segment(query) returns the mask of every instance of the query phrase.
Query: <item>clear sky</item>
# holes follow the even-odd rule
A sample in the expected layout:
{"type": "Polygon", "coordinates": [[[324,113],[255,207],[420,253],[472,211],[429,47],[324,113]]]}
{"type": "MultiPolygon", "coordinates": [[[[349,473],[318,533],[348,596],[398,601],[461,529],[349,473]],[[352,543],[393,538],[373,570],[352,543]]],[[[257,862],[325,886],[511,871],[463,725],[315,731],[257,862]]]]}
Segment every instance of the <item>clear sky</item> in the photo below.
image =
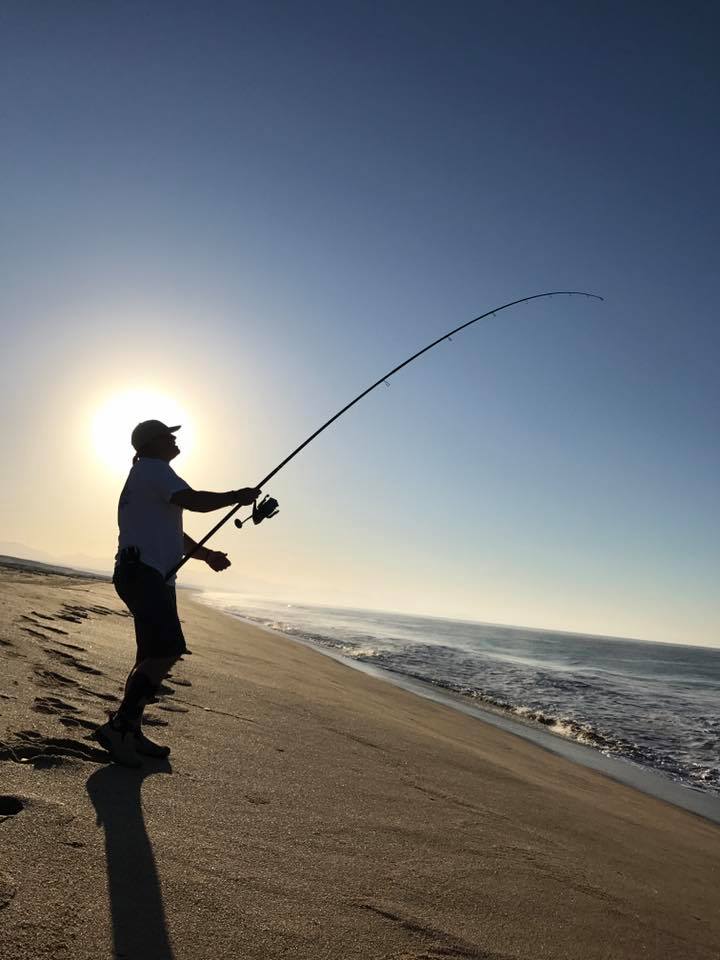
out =
{"type": "MultiPolygon", "coordinates": [[[[257,529],[225,528],[213,543],[233,558],[232,570],[215,576],[196,563],[184,580],[274,597],[720,646],[720,477],[717,282],[720,232],[718,10],[717,3],[435,2],[40,2],[5,0],[0,11],[0,300],[3,431],[0,542],[22,544],[64,561],[112,564],[117,496],[130,462],[129,430],[138,418],[161,416],[184,423],[175,469],[196,488],[223,489],[254,484],[324,420],[382,373],[446,330],[508,300],[551,289],[583,289],[604,295],[606,303],[563,297],[506,311],[431,352],[366,399],[302,453],[267,489],[282,503],[279,517],[257,529]]],[[[211,515],[188,515],[186,529],[198,538],[211,525],[211,515]]]]}

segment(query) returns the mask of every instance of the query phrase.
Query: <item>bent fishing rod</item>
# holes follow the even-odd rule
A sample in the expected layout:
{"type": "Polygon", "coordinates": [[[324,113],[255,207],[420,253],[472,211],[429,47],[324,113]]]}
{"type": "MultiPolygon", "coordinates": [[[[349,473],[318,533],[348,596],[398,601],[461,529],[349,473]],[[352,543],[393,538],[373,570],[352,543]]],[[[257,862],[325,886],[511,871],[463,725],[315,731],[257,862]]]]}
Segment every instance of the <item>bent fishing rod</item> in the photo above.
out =
{"type": "MultiPolygon", "coordinates": [[[[475,323],[516,305],[537,299],[561,295],[574,296],[583,296],[603,301],[603,297],[581,291],[552,291],[522,298],[492,309],[481,315],[466,322],[446,333],[418,351],[384,375],[357,396],[321,426],[294,450],[261,481],[255,487],[260,490],[284,467],[320,434],[358,402],[383,383],[387,385],[390,377],[434,347],[475,323]]],[[[165,579],[169,580],[193,555],[202,546],[241,508],[242,504],[237,504],[167,573],[165,579]]],[[[253,506],[252,519],[257,524],[263,520],[275,516],[278,511],[277,501],[266,496],[263,501],[253,506]]],[[[236,520],[235,524],[239,529],[245,521],[236,520]]]]}

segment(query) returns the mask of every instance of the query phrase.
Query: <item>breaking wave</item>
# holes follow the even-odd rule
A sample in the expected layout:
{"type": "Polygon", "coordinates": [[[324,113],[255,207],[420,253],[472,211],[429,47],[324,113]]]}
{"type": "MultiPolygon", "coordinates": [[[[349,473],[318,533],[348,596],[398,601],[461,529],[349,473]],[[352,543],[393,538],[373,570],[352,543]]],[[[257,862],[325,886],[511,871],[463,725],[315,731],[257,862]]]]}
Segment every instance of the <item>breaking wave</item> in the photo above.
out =
{"type": "Polygon", "coordinates": [[[342,611],[298,606],[255,609],[214,601],[229,613],[355,661],[370,663],[389,672],[435,686],[523,724],[542,727],[554,735],[655,770],[696,789],[720,795],[720,717],[716,706],[720,697],[720,650],[548,632],[356,611],[342,611]]]}

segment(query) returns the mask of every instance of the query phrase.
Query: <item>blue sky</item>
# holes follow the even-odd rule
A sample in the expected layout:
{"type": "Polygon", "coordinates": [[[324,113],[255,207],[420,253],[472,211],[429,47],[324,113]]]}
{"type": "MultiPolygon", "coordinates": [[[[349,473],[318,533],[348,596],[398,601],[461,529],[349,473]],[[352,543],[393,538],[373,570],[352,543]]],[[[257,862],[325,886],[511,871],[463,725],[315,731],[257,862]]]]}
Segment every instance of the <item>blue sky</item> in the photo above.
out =
{"type": "MultiPolygon", "coordinates": [[[[585,289],[605,296],[605,304],[571,297],[529,304],[473,328],[424,357],[358,406],[287,468],[272,486],[283,510],[271,530],[218,536],[235,561],[221,585],[291,598],[658,639],[720,644],[720,610],[715,583],[720,559],[718,329],[715,304],[718,246],[717,8],[713,4],[353,3],[9,3],[0,15],[0,187],[4,226],[0,243],[1,389],[7,420],[0,536],[59,556],[112,557],[117,477],[102,474],[82,433],[83,413],[126,389],[157,386],[175,398],[195,424],[198,442],[177,470],[196,486],[220,488],[255,482],[347,400],[418,347],[494,305],[548,289],[585,289]]],[[[207,517],[189,518],[190,532],[202,534],[207,517]]]]}

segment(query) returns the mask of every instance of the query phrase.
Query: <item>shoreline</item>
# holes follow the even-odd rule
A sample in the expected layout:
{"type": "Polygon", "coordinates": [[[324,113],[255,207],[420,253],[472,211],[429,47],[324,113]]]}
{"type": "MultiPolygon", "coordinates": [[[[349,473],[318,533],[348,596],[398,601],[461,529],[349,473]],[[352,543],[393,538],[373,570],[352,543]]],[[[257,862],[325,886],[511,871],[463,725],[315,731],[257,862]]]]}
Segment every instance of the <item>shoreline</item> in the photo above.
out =
{"type": "Polygon", "coordinates": [[[367,662],[356,660],[296,635],[288,634],[259,624],[206,602],[202,598],[202,591],[197,591],[196,601],[232,619],[285,640],[297,643],[350,668],[367,674],[422,698],[438,703],[500,729],[533,744],[546,751],[598,772],[617,782],[633,788],[644,794],[671,804],[715,824],[720,824],[720,797],[694,789],[690,786],[675,781],[650,767],[645,767],[624,758],[605,754],[592,746],[556,735],[541,726],[528,723],[500,711],[495,712],[488,706],[476,704],[451,691],[422,680],[391,671],[367,662]]]}
{"type": "Polygon", "coordinates": [[[716,824],[564,758],[493,725],[341,662],[289,637],[244,622],[182,593],[179,612],[192,654],[174,667],[166,689],[147,710],[148,734],[173,748],[169,761],[146,760],[138,771],[116,766],[93,739],[93,731],[118,701],[135,651],[132,622],[109,582],[4,566],[0,572],[0,828],[4,856],[0,871],[3,960],[71,956],[78,960],[208,960],[338,960],[462,960],[717,960],[720,830],[716,824]]]}
{"type": "MultiPolygon", "coordinates": [[[[528,722],[485,704],[474,703],[458,694],[431,683],[348,657],[298,636],[285,633],[244,618],[202,599],[204,594],[215,592],[203,587],[177,585],[185,595],[227,617],[280,638],[301,644],[352,669],[365,673],[420,697],[444,705],[534,744],[542,749],[605,775],[611,779],[694,814],[716,824],[720,824],[720,796],[703,792],[673,779],[652,767],[646,767],[620,756],[605,754],[590,745],[554,734],[540,725],[528,722]]],[[[107,583],[111,583],[111,577],[98,571],[89,571],[65,567],[30,559],[0,555],[0,568],[34,571],[41,575],[53,575],[107,583]]],[[[597,634],[597,638],[620,641],[633,638],[611,637],[597,634]]],[[[557,631],[573,636],[586,636],[570,631],[557,631]]],[[[652,644],[664,641],[637,641],[652,644]]],[[[362,608],[347,608],[362,613],[362,608]]],[[[690,645],[703,649],[703,645],[690,645]]]]}

